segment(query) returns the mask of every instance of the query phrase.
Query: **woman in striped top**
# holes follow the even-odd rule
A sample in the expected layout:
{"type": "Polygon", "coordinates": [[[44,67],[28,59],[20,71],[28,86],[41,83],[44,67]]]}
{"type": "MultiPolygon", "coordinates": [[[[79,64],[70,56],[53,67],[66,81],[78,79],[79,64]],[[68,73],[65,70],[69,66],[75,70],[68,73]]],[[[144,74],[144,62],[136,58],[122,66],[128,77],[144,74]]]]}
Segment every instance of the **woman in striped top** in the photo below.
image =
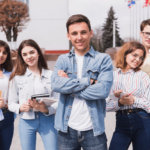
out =
{"type": "Polygon", "coordinates": [[[117,70],[113,72],[114,79],[110,94],[106,101],[106,107],[107,111],[116,111],[116,128],[112,138],[109,150],[127,150],[132,141],[133,146],[133,150],[149,150],[150,148],[150,91],[150,83],[149,76],[144,72],[140,70],[140,66],[141,67],[146,56],[146,51],[143,45],[137,42],[129,42],[122,46],[122,47],[117,53],[115,62],[117,70]]]}

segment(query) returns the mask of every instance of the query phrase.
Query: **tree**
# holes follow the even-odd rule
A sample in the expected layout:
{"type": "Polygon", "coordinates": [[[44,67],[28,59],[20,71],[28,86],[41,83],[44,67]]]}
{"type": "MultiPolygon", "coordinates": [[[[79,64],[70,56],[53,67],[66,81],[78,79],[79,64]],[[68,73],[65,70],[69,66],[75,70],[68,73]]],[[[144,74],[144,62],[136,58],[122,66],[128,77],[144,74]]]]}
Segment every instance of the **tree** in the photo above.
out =
{"type": "Polygon", "coordinates": [[[5,32],[6,38],[8,42],[11,42],[12,37],[14,42],[16,42],[17,41],[18,33],[25,29],[25,24],[30,20],[29,17],[28,13],[28,9],[27,5],[21,2],[13,0],[2,0],[0,3],[0,23],[1,31],[4,32],[5,32]]]}
{"type": "MultiPolygon", "coordinates": [[[[113,9],[113,7],[111,7],[108,13],[108,18],[106,18],[106,22],[104,23],[102,31],[103,31],[102,38],[103,45],[103,49],[104,51],[108,48],[113,47],[113,21],[118,19],[114,16],[115,13],[113,9]]],[[[120,37],[118,29],[119,29],[117,25],[117,22],[116,25],[116,42],[115,40],[116,46],[122,46],[123,43],[121,38],[120,37]]]]}

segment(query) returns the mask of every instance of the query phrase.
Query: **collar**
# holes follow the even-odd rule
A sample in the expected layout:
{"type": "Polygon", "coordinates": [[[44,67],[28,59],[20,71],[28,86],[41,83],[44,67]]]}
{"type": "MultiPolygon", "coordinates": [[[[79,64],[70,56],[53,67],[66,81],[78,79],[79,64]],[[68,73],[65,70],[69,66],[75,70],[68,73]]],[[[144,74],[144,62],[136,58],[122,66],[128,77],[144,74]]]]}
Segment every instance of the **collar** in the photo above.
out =
{"type": "MultiPolygon", "coordinates": [[[[90,46],[90,50],[84,55],[90,55],[91,57],[95,57],[95,51],[92,46],[90,46]]],[[[75,55],[75,51],[73,46],[69,53],[68,57],[76,56],[75,55]]]]}
{"type": "Polygon", "coordinates": [[[122,72],[121,68],[119,68],[117,69],[118,73],[127,74],[136,72],[132,69],[128,70],[126,73],[122,72]]]}
{"type": "Polygon", "coordinates": [[[32,73],[29,69],[28,67],[27,67],[25,75],[28,76],[30,76],[32,73]]]}
{"type": "MultiPolygon", "coordinates": [[[[33,74],[32,71],[31,72],[27,66],[26,73],[24,73],[28,76],[32,75],[33,74]]],[[[48,78],[46,75],[45,71],[42,67],[41,79],[42,77],[47,78],[48,78]]]]}

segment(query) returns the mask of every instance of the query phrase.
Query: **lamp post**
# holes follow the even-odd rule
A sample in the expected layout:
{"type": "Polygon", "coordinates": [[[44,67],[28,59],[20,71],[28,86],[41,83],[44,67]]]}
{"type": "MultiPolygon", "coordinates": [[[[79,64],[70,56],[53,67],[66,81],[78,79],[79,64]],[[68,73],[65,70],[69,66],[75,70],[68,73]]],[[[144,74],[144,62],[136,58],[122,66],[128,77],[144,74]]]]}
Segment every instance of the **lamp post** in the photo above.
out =
{"type": "Polygon", "coordinates": [[[116,42],[115,43],[116,40],[116,33],[115,20],[113,20],[113,48],[117,47],[116,46],[116,43],[115,45],[116,42]]]}

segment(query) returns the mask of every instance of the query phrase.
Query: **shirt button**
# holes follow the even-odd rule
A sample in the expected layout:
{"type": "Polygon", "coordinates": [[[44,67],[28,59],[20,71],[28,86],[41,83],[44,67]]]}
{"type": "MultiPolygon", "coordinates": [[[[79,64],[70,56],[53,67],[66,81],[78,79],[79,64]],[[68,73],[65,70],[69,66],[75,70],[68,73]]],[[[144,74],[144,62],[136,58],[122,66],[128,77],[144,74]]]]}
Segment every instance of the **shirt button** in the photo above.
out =
{"type": "Polygon", "coordinates": [[[76,63],[76,62],[77,61],[73,62],[76,63]]]}
{"type": "Polygon", "coordinates": [[[74,73],[77,74],[77,72],[74,73]]]}
{"type": "Polygon", "coordinates": [[[69,116],[66,117],[69,118],[69,116]]]}
{"type": "Polygon", "coordinates": [[[71,108],[71,106],[68,107],[71,108]]]}
{"type": "Polygon", "coordinates": [[[95,74],[93,73],[92,73],[93,75],[95,74]]]}
{"type": "Polygon", "coordinates": [[[72,96],[74,97],[74,93],[72,96]]]}
{"type": "Polygon", "coordinates": [[[85,87],[87,87],[86,85],[85,87]]]}

